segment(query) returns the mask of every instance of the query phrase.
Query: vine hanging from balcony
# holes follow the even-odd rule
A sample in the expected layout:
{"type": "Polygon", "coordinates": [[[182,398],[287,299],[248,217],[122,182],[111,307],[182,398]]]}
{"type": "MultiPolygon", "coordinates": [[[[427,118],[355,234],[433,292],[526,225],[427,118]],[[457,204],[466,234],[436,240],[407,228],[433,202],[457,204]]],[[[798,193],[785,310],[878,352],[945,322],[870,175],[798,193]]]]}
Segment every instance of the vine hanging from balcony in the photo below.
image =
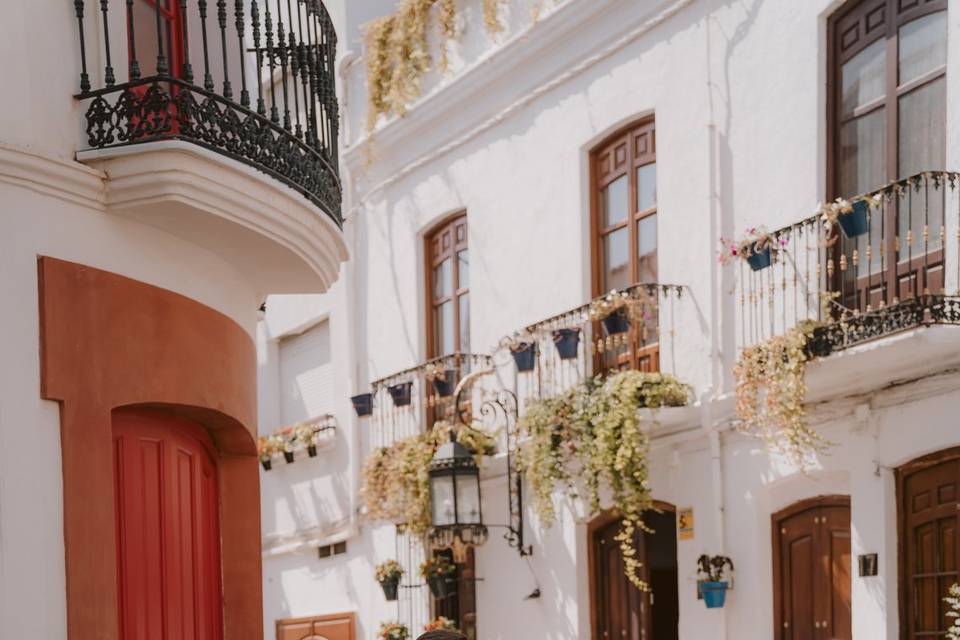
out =
{"type": "MultiPolygon", "coordinates": [[[[421,94],[421,78],[434,66],[429,47],[429,30],[432,20],[433,5],[438,4],[436,20],[440,39],[440,54],[437,66],[442,72],[448,68],[448,45],[458,37],[457,21],[458,15],[456,0],[400,0],[395,12],[371,22],[365,31],[368,98],[367,129],[372,132],[380,115],[404,116],[407,106],[421,94]]],[[[499,16],[504,0],[482,0],[482,10],[485,27],[491,35],[501,33],[505,27],[499,16]]]]}
{"type": "MultiPolygon", "coordinates": [[[[373,520],[390,520],[402,522],[408,531],[416,535],[423,535],[431,526],[430,503],[429,468],[431,460],[440,444],[448,439],[452,425],[441,420],[431,429],[423,433],[400,440],[390,446],[374,449],[363,466],[363,485],[362,494],[368,517],[373,520]]],[[[465,446],[474,452],[478,459],[496,452],[495,436],[478,427],[461,427],[457,434],[458,440],[465,446]]]]}
{"type": "Polygon", "coordinates": [[[797,467],[806,468],[812,455],[826,451],[830,444],[808,423],[804,402],[806,392],[805,371],[809,355],[808,344],[818,324],[807,320],[783,334],[743,349],[734,370],[736,385],[736,414],[741,423],[740,427],[742,431],[761,436],[771,450],[785,455],[797,467]]]}
{"type": "Polygon", "coordinates": [[[649,587],[640,577],[636,545],[636,531],[648,531],[642,515],[653,507],[648,478],[649,437],[639,409],[687,405],[691,390],[668,374],[624,371],[603,379],[593,378],[563,395],[531,403],[521,420],[520,427],[526,438],[520,450],[520,468],[534,492],[534,506],[545,526],[550,526],[555,520],[553,493],[561,489],[570,497],[577,497],[584,491],[592,514],[601,512],[601,493],[603,488],[609,489],[613,506],[621,518],[621,528],[617,537],[623,557],[625,576],[640,589],[649,587]]]}

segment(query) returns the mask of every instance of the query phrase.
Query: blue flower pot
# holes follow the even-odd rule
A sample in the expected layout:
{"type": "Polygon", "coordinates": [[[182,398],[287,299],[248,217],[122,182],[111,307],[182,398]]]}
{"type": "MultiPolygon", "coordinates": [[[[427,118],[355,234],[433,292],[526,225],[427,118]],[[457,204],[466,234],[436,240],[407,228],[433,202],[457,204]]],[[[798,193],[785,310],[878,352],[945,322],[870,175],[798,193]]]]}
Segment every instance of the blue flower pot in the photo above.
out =
{"type": "Polygon", "coordinates": [[[754,272],[770,267],[772,263],[771,248],[769,246],[759,251],[755,247],[747,258],[748,263],[754,272]]]}
{"type": "Polygon", "coordinates": [[[699,584],[699,588],[707,608],[712,609],[724,607],[726,595],[728,588],[728,584],[726,581],[718,582],[712,582],[706,581],[699,584]]]}
{"type": "Polygon", "coordinates": [[[380,583],[386,600],[389,601],[398,601],[398,589],[400,580],[398,579],[387,580],[380,583]]]}
{"type": "Polygon", "coordinates": [[[433,378],[432,383],[435,390],[440,397],[448,397],[452,395],[455,388],[456,372],[452,369],[448,369],[443,372],[443,374],[433,378]]]}
{"type": "Polygon", "coordinates": [[[838,223],[846,237],[851,238],[855,238],[868,232],[868,221],[869,203],[863,200],[859,200],[852,203],[853,210],[848,213],[838,215],[838,223]]]}
{"type": "Polygon", "coordinates": [[[529,372],[534,370],[536,362],[537,348],[536,343],[530,343],[511,351],[514,361],[519,372],[529,372]]]}
{"type": "Polygon", "coordinates": [[[406,382],[388,387],[388,391],[396,407],[403,407],[411,404],[411,396],[412,382],[406,382]]]}
{"type": "Polygon", "coordinates": [[[602,319],[602,325],[607,335],[613,335],[625,333],[629,330],[630,324],[629,317],[625,308],[621,308],[602,319]]]}
{"type": "Polygon", "coordinates": [[[369,416],[372,414],[373,404],[373,398],[371,393],[366,393],[351,397],[351,401],[358,416],[361,417],[369,416]]]}
{"type": "Polygon", "coordinates": [[[558,353],[561,359],[572,359],[577,357],[580,338],[580,330],[575,328],[565,328],[553,331],[553,340],[558,353]]]}

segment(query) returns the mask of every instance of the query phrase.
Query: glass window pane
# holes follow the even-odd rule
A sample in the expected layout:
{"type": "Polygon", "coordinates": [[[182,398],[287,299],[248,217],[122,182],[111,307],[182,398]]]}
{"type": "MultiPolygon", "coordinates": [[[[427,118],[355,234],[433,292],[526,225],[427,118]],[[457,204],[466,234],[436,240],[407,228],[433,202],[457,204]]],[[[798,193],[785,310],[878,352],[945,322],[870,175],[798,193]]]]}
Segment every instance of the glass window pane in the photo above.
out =
{"type": "Polygon", "coordinates": [[[942,11],[913,20],[899,29],[899,84],[904,84],[926,73],[946,65],[947,35],[947,11],[942,11]]]}
{"type": "Polygon", "coordinates": [[[457,478],[456,487],[458,522],[462,524],[480,524],[479,476],[467,475],[462,475],[457,478]]]}
{"type": "Polygon", "coordinates": [[[604,236],[602,240],[603,290],[607,291],[625,288],[631,284],[629,238],[629,228],[623,228],[604,236]]]}
{"type": "Polygon", "coordinates": [[[879,109],[842,125],[840,129],[840,195],[848,197],[876,190],[886,182],[885,161],[885,131],[886,117],[884,109],[879,109]]]}
{"type": "Polygon", "coordinates": [[[637,173],[637,211],[645,211],[656,206],[657,201],[656,184],[656,163],[651,163],[638,168],[637,173]]]}
{"type": "Polygon", "coordinates": [[[434,345],[437,357],[450,354],[454,352],[454,309],[452,301],[448,301],[434,308],[434,345]]]}
{"type": "Polygon", "coordinates": [[[433,280],[434,290],[434,300],[447,297],[451,295],[453,291],[453,283],[452,260],[446,258],[441,264],[434,268],[433,280]]]}
{"type": "Polygon", "coordinates": [[[946,109],[945,78],[938,79],[899,98],[899,160],[898,167],[899,177],[903,178],[927,170],[943,170],[945,166],[945,154],[946,132],[945,127],[946,109]]]}
{"type": "Polygon", "coordinates": [[[885,40],[879,40],[866,48],[842,66],[841,73],[842,90],[841,109],[842,114],[847,115],[851,113],[859,106],[869,103],[885,94],[885,40]]]}
{"type": "Polygon", "coordinates": [[[637,222],[639,279],[639,283],[655,283],[658,277],[657,268],[657,228],[656,215],[650,215],[637,222]]]}
{"type": "Polygon", "coordinates": [[[431,484],[432,494],[431,494],[433,525],[439,525],[455,524],[454,491],[452,476],[440,476],[432,479],[431,484]]]}
{"type": "Polygon", "coordinates": [[[469,287],[469,257],[467,249],[458,253],[458,281],[460,289],[464,289],[469,287]]]}
{"type": "Polygon", "coordinates": [[[601,204],[602,214],[602,220],[604,228],[611,226],[626,219],[628,214],[628,199],[629,183],[628,176],[622,176],[615,180],[602,190],[601,204]]]}
{"type": "Polygon", "coordinates": [[[469,294],[465,294],[460,296],[458,300],[459,304],[460,340],[460,352],[466,353],[470,351],[470,326],[469,303],[469,294]]]}

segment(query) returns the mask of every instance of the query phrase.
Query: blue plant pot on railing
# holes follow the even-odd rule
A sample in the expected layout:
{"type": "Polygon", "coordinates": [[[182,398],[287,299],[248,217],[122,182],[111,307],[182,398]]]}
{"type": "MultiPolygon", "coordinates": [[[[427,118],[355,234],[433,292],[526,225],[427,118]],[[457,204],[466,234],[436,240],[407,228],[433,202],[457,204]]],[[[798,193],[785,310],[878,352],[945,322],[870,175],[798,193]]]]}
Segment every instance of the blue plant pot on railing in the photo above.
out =
{"type": "Polygon", "coordinates": [[[747,261],[753,271],[759,271],[771,266],[772,262],[771,247],[770,249],[769,245],[762,249],[752,248],[751,252],[747,257],[747,261]]]}
{"type": "Polygon", "coordinates": [[[602,319],[602,325],[607,335],[613,335],[625,333],[630,329],[630,322],[629,317],[625,308],[620,308],[602,319]]]}
{"type": "Polygon", "coordinates": [[[455,388],[456,380],[456,372],[452,369],[447,369],[440,375],[433,378],[432,383],[435,390],[440,397],[448,397],[452,395],[455,388]]]}
{"type": "Polygon", "coordinates": [[[711,582],[708,581],[699,583],[698,588],[708,609],[723,608],[725,603],[726,595],[729,586],[727,581],[717,582],[711,582]]]}
{"type": "Polygon", "coordinates": [[[580,338],[580,330],[576,328],[565,328],[553,331],[553,340],[558,353],[561,359],[572,359],[577,357],[580,338]]]}
{"type": "Polygon", "coordinates": [[[853,211],[840,214],[837,219],[840,227],[847,238],[855,238],[868,232],[868,221],[869,203],[863,200],[859,200],[852,203],[853,211]]]}
{"type": "Polygon", "coordinates": [[[371,393],[366,393],[351,397],[351,401],[358,417],[364,417],[372,415],[373,405],[373,398],[371,393]]]}
{"type": "Polygon", "coordinates": [[[398,589],[400,580],[398,577],[397,579],[387,580],[380,582],[386,601],[398,601],[398,589]]]}
{"type": "Polygon", "coordinates": [[[406,382],[388,387],[388,391],[396,407],[403,407],[411,404],[411,398],[412,382],[406,382]]]}
{"type": "Polygon", "coordinates": [[[511,353],[515,362],[518,372],[529,372],[534,370],[536,362],[537,348],[537,343],[530,343],[514,349],[511,349],[511,353]]]}

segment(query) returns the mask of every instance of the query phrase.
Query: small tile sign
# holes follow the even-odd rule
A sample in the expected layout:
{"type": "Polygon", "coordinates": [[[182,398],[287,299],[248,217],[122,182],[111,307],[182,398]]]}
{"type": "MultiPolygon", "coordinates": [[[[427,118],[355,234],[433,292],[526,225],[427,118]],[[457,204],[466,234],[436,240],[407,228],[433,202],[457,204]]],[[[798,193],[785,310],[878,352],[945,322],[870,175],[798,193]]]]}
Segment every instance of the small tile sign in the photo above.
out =
{"type": "Polygon", "coordinates": [[[693,508],[683,508],[678,510],[677,514],[678,524],[677,522],[679,540],[690,540],[694,539],[694,515],[693,508]]]}

